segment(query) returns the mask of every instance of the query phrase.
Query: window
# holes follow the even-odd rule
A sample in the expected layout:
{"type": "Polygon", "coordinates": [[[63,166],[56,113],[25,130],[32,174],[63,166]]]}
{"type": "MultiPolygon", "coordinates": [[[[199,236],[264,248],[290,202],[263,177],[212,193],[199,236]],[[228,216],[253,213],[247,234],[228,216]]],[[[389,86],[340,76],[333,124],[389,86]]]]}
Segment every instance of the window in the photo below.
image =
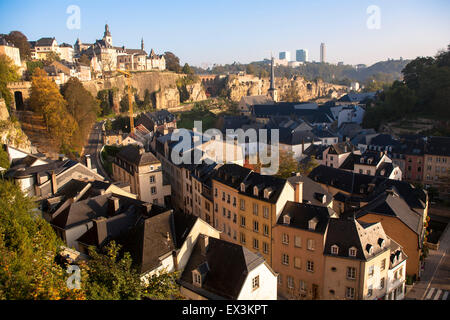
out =
{"type": "Polygon", "coordinates": [[[153,195],[157,193],[157,188],[155,187],[151,187],[151,194],[153,195]]]}
{"type": "Polygon", "coordinates": [[[216,187],[215,190],[215,197],[218,197],[218,191],[216,187]]]}
{"type": "Polygon", "coordinates": [[[295,247],[300,248],[301,248],[302,244],[301,237],[299,236],[295,236],[294,242],[295,247]]]}
{"type": "Polygon", "coordinates": [[[150,177],[150,182],[151,184],[155,183],[155,176],[153,175],[151,176],[150,177]]]}
{"type": "Polygon", "coordinates": [[[294,267],[298,269],[301,269],[301,259],[298,257],[294,257],[294,267]]]}
{"type": "Polygon", "coordinates": [[[282,285],[282,276],[280,273],[278,276],[278,285],[282,285]]]}
{"type": "Polygon", "coordinates": [[[311,251],[315,250],[315,241],[312,239],[308,239],[308,250],[312,250],[311,251]]]}
{"type": "Polygon", "coordinates": [[[259,204],[255,203],[253,205],[253,213],[254,215],[258,215],[258,205],[259,204]]]}
{"type": "Polygon", "coordinates": [[[310,272],[314,272],[314,262],[309,260],[307,262],[307,266],[306,270],[310,272]]]}
{"type": "Polygon", "coordinates": [[[356,279],[356,268],[352,267],[347,267],[347,279],[353,280],[356,279]]]}
{"type": "Polygon", "coordinates": [[[244,233],[240,233],[240,241],[243,245],[244,244],[246,243],[246,238],[244,233]]]}
{"type": "Polygon", "coordinates": [[[307,288],[307,285],[305,281],[301,280],[300,279],[299,288],[300,286],[300,291],[305,292],[306,292],[307,288]]]}
{"type": "Polygon", "coordinates": [[[236,201],[237,201],[235,196],[233,199],[233,207],[236,207],[236,201]]]}
{"type": "Polygon", "coordinates": [[[268,254],[269,250],[269,246],[268,243],[264,242],[263,243],[263,252],[264,254],[268,254]]]}
{"type": "Polygon", "coordinates": [[[334,254],[338,254],[339,248],[337,245],[333,245],[331,248],[331,253],[334,254]]]}
{"type": "Polygon", "coordinates": [[[255,249],[259,249],[259,241],[257,239],[253,239],[253,248],[255,249]]]}
{"type": "Polygon", "coordinates": [[[287,276],[287,285],[289,289],[293,289],[294,287],[294,280],[291,276],[287,276]]]}
{"type": "Polygon", "coordinates": [[[269,226],[265,224],[263,226],[264,231],[263,229],[263,231],[265,236],[269,236],[269,226]]]}
{"type": "Polygon", "coordinates": [[[382,271],[385,270],[386,264],[386,259],[383,259],[381,262],[380,270],[382,271]]]}
{"type": "Polygon", "coordinates": [[[368,270],[369,277],[372,277],[374,274],[374,266],[373,265],[369,267],[369,272],[368,270]]]}
{"type": "Polygon", "coordinates": [[[245,218],[244,216],[241,216],[241,226],[244,227],[245,227],[246,223],[245,218]]]}
{"type": "Polygon", "coordinates": [[[269,208],[264,206],[263,209],[263,217],[267,219],[269,218],[269,208]]]}
{"type": "Polygon", "coordinates": [[[367,295],[369,297],[371,297],[373,293],[373,289],[371,285],[370,287],[369,285],[367,295]]]}
{"type": "Polygon", "coordinates": [[[284,233],[283,232],[282,239],[282,243],[287,245],[288,243],[289,245],[289,235],[284,233]]]}
{"type": "Polygon", "coordinates": [[[230,195],[228,193],[227,198],[227,203],[230,203],[231,201],[230,195]]]}
{"type": "Polygon", "coordinates": [[[218,212],[218,205],[219,204],[215,203],[215,212],[218,212]]]}
{"type": "Polygon", "coordinates": [[[193,281],[195,285],[201,285],[201,278],[200,274],[196,273],[198,272],[193,272],[193,281]]]}
{"type": "Polygon", "coordinates": [[[346,290],[346,298],[349,299],[354,299],[355,297],[355,289],[351,287],[347,287],[346,290]]]}
{"type": "Polygon", "coordinates": [[[252,286],[253,290],[255,290],[259,288],[259,276],[257,276],[253,278],[252,281],[252,286]]]}
{"type": "Polygon", "coordinates": [[[225,192],[222,192],[222,201],[225,201],[225,192]]]}
{"type": "Polygon", "coordinates": [[[289,255],[285,254],[282,254],[282,264],[287,265],[289,265],[289,255]]]}
{"type": "Polygon", "coordinates": [[[241,199],[240,202],[240,208],[241,210],[245,210],[245,200],[241,199]]]}
{"type": "Polygon", "coordinates": [[[258,221],[255,221],[254,219],[253,223],[254,229],[253,231],[255,232],[259,232],[259,225],[258,221]]]}
{"type": "Polygon", "coordinates": [[[349,249],[349,256],[354,257],[356,256],[356,248],[353,247],[349,249]]]}
{"type": "Polygon", "coordinates": [[[383,289],[385,286],[385,278],[383,277],[380,281],[380,289],[383,289]]]}
{"type": "Polygon", "coordinates": [[[223,208],[223,216],[226,217],[226,210],[227,209],[223,208]]]}

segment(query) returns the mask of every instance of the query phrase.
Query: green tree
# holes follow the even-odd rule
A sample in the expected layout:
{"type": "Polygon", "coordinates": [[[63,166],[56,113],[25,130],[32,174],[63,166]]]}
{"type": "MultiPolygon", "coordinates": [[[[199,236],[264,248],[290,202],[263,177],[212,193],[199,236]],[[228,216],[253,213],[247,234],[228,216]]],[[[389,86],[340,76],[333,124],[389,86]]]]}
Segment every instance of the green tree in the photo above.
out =
{"type": "Polygon", "coordinates": [[[86,66],[90,66],[90,61],[89,57],[85,54],[82,54],[79,60],[79,63],[86,66]]]}
{"type": "Polygon", "coordinates": [[[31,56],[31,50],[30,45],[27,38],[24,34],[19,31],[11,31],[6,37],[7,41],[13,43],[15,47],[19,48],[20,56],[21,60],[23,61],[30,60],[31,56]]]}
{"type": "Polygon", "coordinates": [[[8,108],[13,102],[13,98],[8,88],[7,87],[7,83],[17,81],[19,80],[18,70],[17,66],[15,66],[13,61],[8,57],[6,55],[0,54],[0,97],[3,97],[8,108]]]}
{"type": "Polygon", "coordinates": [[[286,151],[280,150],[279,155],[279,167],[278,172],[276,176],[280,177],[281,178],[289,178],[294,172],[298,172],[299,168],[299,164],[298,162],[294,157],[294,155],[292,151],[286,151]]]}
{"type": "Polygon", "coordinates": [[[54,261],[60,250],[62,243],[49,224],[35,213],[35,205],[21,190],[15,183],[5,180],[0,180],[0,300],[19,300],[41,299],[45,300],[62,299],[84,299],[83,290],[70,290],[67,286],[66,282],[68,275],[62,267],[54,261]]]}
{"type": "Polygon", "coordinates": [[[8,153],[3,148],[1,144],[0,146],[0,168],[7,169],[10,167],[9,158],[8,153]]]}
{"type": "Polygon", "coordinates": [[[43,62],[45,66],[51,65],[53,62],[58,61],[58,62],[61,61],[60,54],[52,51],[51,51],[47,53],[46,56],[45,60],[43,62]]]}
{"type": "Polygon", "coordinates": [[[285,94],[282,98],[283,101],[290,102],[297,102],[301,101],[300,95],[299,95],[298,91],[298,87],[296,82],[293,82],[291,86],[288,89],[285,94]]]}
{"type": "Polygon", "coordinates": [[[26,81],[30,81],[32,76],[34,72],[37,68],[43,69],[44,65],[42,61],[40,60],[37,60],[33,61],[26,61],[27,67],[25,78],[28,80],[26,81]]]}
{"type": "Polygon", "coordinates": [[[165,52],[164,55],[166,63],[166,68],[171,71],[173,71],[177,73],[180,73],[181,69],[180,63],[180,59],[174,54],[171,52],[165,52]]]}
{"type": "Polygon", "coordinates": [[[194,74],[194,73],[188,63],[184,63],[186,64],[183,66],[182,72],[185,74],[190,75],[194,74]]]}
{"type": "Polygon", "coordinates": [[[92,300],[136,300],[141,299],[143,288],[138,272],[133,266],[133,262],[129,253],[125,253],[121,258],[119,254],[121,247],[113,241],[101,251],[103,252],[97,252],[92,246],[89,250],[89,254],[91,258],[88,262],[87,267],[87,278],[83,282],[83,287],[86,292],[87,299],[92,300]]]}
{"type": "Polygon", "coordinates": [[[308,157],[299,162],[298,171],[302,176],[308,176],[311,171],[316,167],[319,165],[319,164],[314,157],[308,157]]]}

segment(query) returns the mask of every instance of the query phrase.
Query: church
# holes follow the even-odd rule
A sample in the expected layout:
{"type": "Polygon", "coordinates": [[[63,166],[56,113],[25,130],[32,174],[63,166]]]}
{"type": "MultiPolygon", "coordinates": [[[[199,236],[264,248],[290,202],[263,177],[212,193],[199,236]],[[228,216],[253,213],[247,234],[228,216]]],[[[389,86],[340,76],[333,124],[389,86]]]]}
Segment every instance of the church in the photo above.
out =
{"type": "Polygon", "coordinates": [[[91,67],[95,73],[111,72],[119,69],[123,69],[133,71],[157,70],[161,71],[166,69],[166,63],[163,55],[157,55],[152,48],[150,54],[147,54],[144,48],[144,39],[141,40],[141,49],[129,49],[124,46],[120,47],[114,47],[111,33],[108,25],[106,23],[103,38],[92,44],[82,43],[78,38],[74,46],[75,57],[79,58],[83,55],[87,55],[90,60],[91,67]]]}

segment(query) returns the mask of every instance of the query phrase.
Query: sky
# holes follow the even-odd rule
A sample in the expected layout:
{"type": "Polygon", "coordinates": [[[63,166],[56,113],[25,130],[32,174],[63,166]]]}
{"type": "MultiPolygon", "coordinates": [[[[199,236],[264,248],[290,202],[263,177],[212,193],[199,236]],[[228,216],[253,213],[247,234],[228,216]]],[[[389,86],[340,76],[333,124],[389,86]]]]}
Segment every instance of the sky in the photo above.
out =
{"type": "Polygon", "coordinates": [[[346,64],[371,64],[391,58],[411,59],[420,56],[434,56],[440,49],[446,49],[450,42],[450,0],[308,0],[227,0],[166,0],[128,1],[106,0],[60,0],[20,1],[0,0],[0,33],[8,33],[14,29],[24,33],[30,41],[45,37],[55,37],[59,44],[65,42],[73,45],[78,37],[84,43],[92,43],[102,38],[105,22],[109,24],[114,46],[125,46],[129,48],[140,48],[140,42],[143,37],[147,53],[152,48],[159,54],[170,51],[176,54],[182,62],[197,66],[238,62],[245,63],[262,60],[273,55],[277,58],[280,51],[290,51],[293,58],[297,49],[308,49],[310,60],[320,61],[320,43],[326,43],[326,62],[335,63],[342,61],[346,64]],[[78,6],[80,15],[68,10],[71,6],[78,6]],[[377,6],[377,11],[368,11],[369,6],[377,6]]]}

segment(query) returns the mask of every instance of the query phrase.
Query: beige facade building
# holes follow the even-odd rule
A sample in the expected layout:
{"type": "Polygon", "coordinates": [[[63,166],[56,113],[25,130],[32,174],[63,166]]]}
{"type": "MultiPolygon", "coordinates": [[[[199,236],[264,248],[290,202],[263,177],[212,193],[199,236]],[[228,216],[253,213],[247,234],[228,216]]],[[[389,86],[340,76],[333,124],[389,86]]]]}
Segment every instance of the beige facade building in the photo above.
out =
{"type": "Polygon", "coordinates": [[[116,156],[115,160],[112,165],[114,180],[129,183],[131,188],[131,192],[137,194],[140,200],[162,206],[166,205],[165,197],[171,196],[171,186],[164,181],[162,170],[161,163],[151,152],[145,152],[143,148],[140,148],[130,145],[123,148],[116,156]]]}
{"type": "Polygon", "coordinates": [[[0,55],[3,54],[10,58],[18,68],[22,66],[21,61],[19,48],[17,48],[12,44],[6,41],[6,39],[0,35],[0,55]]]}

